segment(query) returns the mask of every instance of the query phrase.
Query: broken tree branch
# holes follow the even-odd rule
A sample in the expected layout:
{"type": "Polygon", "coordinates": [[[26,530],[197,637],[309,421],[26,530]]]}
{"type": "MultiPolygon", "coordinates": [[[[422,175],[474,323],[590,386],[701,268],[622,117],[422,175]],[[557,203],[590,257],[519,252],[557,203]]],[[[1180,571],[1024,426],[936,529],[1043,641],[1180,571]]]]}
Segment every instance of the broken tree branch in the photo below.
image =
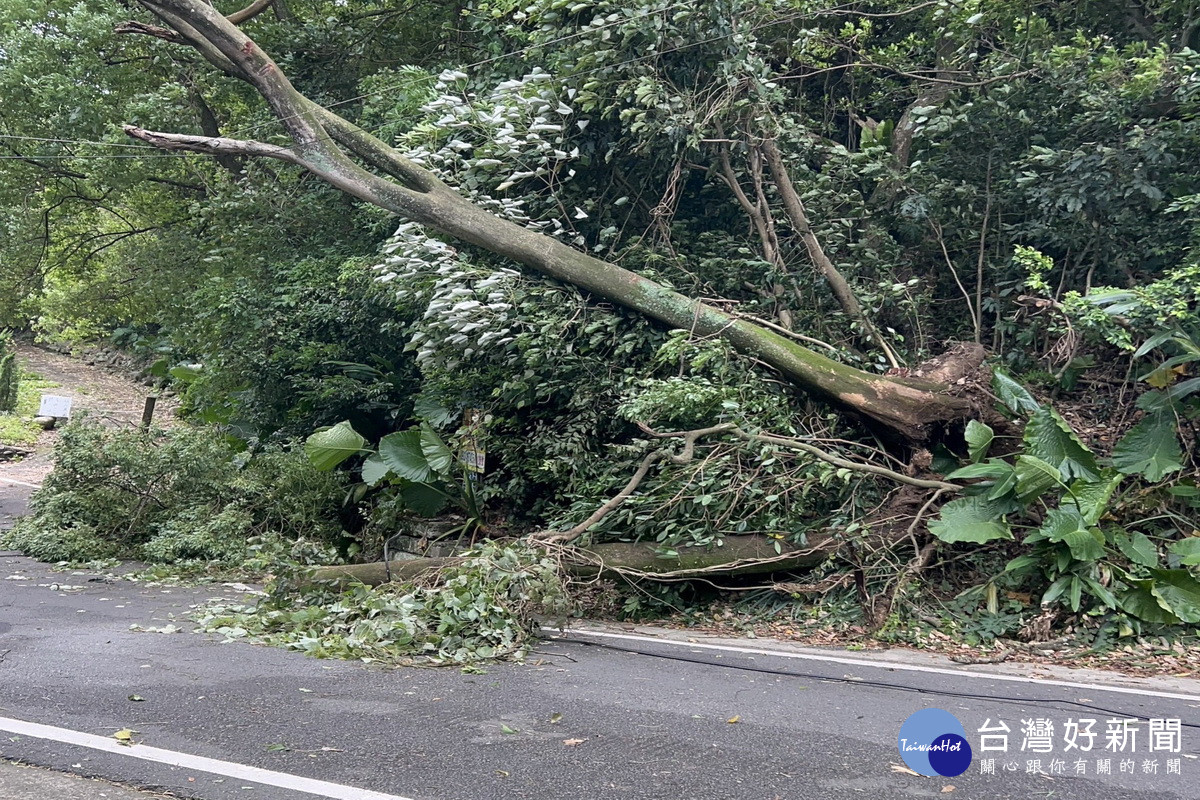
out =
{"type": "Polygon", "coordinates": [[[849,283],[828,257],[813,231],[804,206],[793,184],[775,140],[767,138],[760,146],[793,229],[799,234],[812,262],[828,283],[832,292],[846,314],[861,325],[871,339],[879,346],[894,369],[901,366],[896,354],[863,310],[849,283]]]}
{"type": "Polygon", "coordinates": [[[693,461],[696,443],[702,438],[713,435],[727,433],[745,441],[775,445],[806,453],[837,467],[886,478],[895,482],[919,488],[936,490],[935,494],[922,510],[922,514],[941,493],[962,491],[960,485],[937,480],[916,478],[882,466],[842,458],[812,444],[798,439],[767,434],[749,433],[729,423],[689,431],[657,432],[642,423],[637,423],[640,430],[657,439],[681,439],[684,444],[680,452],[675,455],[661,449],[645,456],[637,469],[624,487],[582,522],[565,531],[542,531],[529,535],[532,540],[543,543],[566,544],[577,540],[631,497],[647,476],[654,464],[664,459],[680,466],[693,461]]]}

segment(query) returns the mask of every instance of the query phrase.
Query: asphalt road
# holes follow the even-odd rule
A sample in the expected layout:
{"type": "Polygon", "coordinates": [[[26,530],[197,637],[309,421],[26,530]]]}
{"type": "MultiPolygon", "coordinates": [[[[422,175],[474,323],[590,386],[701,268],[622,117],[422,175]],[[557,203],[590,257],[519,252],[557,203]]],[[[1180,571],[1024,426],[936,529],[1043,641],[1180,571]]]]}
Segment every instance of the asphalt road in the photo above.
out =
{"type": "Polygon", "coordinates": [[[903,665],[876,665],[851,653],[828,651],[817,661],[801,652],[768,653],[771,643],[741,642],[760,652],[738,652],[719,642],[666,641],[621,629],[579,640],[548,640],[525,665],[492,665],[480,676],[449,669],[384,669],[356,663],[318,661],[294,652],[239,643],[223,644],[203,635],[137,632],[129,626],[184,625],[193,606],[209,598],[238,596],[233,587],[163,588],[52,570],[15,554],[0,554],[0,758],[206,800],[385,797],[420,800],[631,798],[718,800],[945,797],[1160,798],[1200,797],[1200,729],[1183,727],[1180,753],[1148,753],[1146,718],[1180,718],[1185,725],[1200,725],[1200,684],[1177,681],[1155,685],[1170,697],[1031,682],[1006,669],[1004,677],[971,676],[980,670],[923,660],[917,672],[903,665]],[[973,748],[986,721],[1004,720],[1012,730],[1008,754],[978,753],[969,770],[956,778],[928,778],[897,771],[899,727],[910,714],[925,707],[945,708],[961,721],[973,748]],[[1061,732],[1068,718],[1095,717],[1101,730],[1113,715],[1143,720],[1135,754],[1104,752],[1103,733],[1078,777],[1073,754],[1020,752],[1022,718],[1050,718],[1061,732]],[[981,755],[998,756],[995,775],[981,774],[981,755]],[[1112,776],[1096,775],[1096,758],[1111,758],[1112,776]],[[111,736],[131,728],[134,745],[120,746],[111,736]],[[1025,774],[1034,757],[1045,774],[1025,774]],[[1120,772],[1120,761],[1133,761],[1133,772],[1120,772]],[[1168,774],[1168,759],[1175,759],[1179,774],[1168,774]]]}

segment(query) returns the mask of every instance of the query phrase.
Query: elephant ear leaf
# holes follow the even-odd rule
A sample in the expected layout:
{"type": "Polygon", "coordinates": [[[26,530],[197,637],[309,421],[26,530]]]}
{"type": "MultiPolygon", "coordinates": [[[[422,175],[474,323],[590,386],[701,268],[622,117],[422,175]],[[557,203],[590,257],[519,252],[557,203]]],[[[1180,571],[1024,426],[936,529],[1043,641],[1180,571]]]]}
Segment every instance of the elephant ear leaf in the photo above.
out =
{"type": "Polygon", "coordinates": [[[380,459],[390,472],[400,479],[420,483],[428,482],[436,477],[426,457],[422,443],[422,431],[416,427],[408,430],[391,433],[381,439],[379,444],[378,453],[380,459]]]}
{"type": "Polygon", "coordinates": [[[330,471],[347,459],[361,452],[366,442],[364,438],[354,430],[349,421],[342,421],[334,426],[315,432],[305,442],[305,452],[311,463],[320,471],[330,471]]]}
{"type": "Polygon", "coordinates": [[[1006,407],[1016,416],[1025,416],[1039,410],[1041,406],[1026,388],[1002,370],[996,368],[993,373],[993,388],[1001,403],[1006,407]]]}
{"type": "Polygon", "coordinates": [[[390,475],[390,471],[377,453],[372,453],[362,464],[361,472],[362,480],[368,485],[373,487],[378,485],[390,475]]]}
{"type": "Polygon", "coordinates": [[[980,544],[999,539],[1013,539],[1011,530],[999,512],[1002,508],[980,496],[972,496],[951,501],[942,507],[939,518],[930,522],[929,529],[938,539],[948,543],[967,542],[980,544]]]}
{"type": "Polygon", "coordinates": [[[427,423],[423,423],[420,428],[420,444],[422,453],[432,471],[439,477],[444,479],[450,477],[455,458],[452,451],[432,427],[427,423]]]}
{"type": "Polygon", "coordinates": [[[1042,407],[1033,413],[1024,433],[1024,445],[1027,453],[1058,468],[1064,481],[1079,479],[1092,481],[1100,479],[1100,468],[1093,453],[1084,445],[1067,422],[1053,409],[1042,407]]]}
{"type": "Polygon", "coordinates": [[[967,425],[964,433],[964,437],[968,445],[970,460],[974,463],[980,463],[986,456],[994,437],[993,429],[989,426],[972,419],[967,425]]]}
{"type": "Polygon", "coordinates": [[[1183,468],[1182,453],[1177,434],[1175,415],[1168,410],[1160,410],[1145,417],[1124,435],[1115,446],[1112,455],[1112,464],[1123,474],[1140,474],[1150,481],[1158,482],[1166,475],[1183,468]]]}

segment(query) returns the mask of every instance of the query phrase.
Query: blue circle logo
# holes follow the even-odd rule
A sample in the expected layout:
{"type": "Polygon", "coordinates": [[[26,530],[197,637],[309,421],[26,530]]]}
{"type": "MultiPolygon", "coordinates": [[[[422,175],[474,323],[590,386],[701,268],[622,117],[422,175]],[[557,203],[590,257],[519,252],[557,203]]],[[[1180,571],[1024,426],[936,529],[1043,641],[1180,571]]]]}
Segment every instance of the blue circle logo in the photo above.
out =
{"type": "Polygon", "coordinates": [[[898,738],[898,747],[903,760],[908,767],[919,774],[932,777],[952,777],[960,775],[969,768],[972,758],[971,748],[966,738],[966,731],[958,719],[943,709],[930,708],[918,711],[908,717],[901,727],[898,738]]]}

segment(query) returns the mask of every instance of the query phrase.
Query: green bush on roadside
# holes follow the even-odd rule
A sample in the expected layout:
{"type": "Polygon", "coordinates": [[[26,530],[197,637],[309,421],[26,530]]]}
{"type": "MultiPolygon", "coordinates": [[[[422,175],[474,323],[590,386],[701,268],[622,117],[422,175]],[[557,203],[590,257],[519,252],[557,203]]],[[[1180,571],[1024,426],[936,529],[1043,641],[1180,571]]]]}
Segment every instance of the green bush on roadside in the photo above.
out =
{"type": "Polygon", "coordinates": [[[303,455],[276,448],[257,454],[237,453],[219,431],[209,428],[183,427],[148,432],[130,428],[108,428],[82,418],[65,428],[55,450],[55,468],[31,500],[30,512],[3,539],[4,544],[46,561],[82,561],[112,557],[140,558],[153,563],[206,563],[222,566],[242,565],[246,557],[248,540],[256,536],[335,542],[343,533],[337,517],[345,489],[344,475],[313,470],[303,455]]]}

